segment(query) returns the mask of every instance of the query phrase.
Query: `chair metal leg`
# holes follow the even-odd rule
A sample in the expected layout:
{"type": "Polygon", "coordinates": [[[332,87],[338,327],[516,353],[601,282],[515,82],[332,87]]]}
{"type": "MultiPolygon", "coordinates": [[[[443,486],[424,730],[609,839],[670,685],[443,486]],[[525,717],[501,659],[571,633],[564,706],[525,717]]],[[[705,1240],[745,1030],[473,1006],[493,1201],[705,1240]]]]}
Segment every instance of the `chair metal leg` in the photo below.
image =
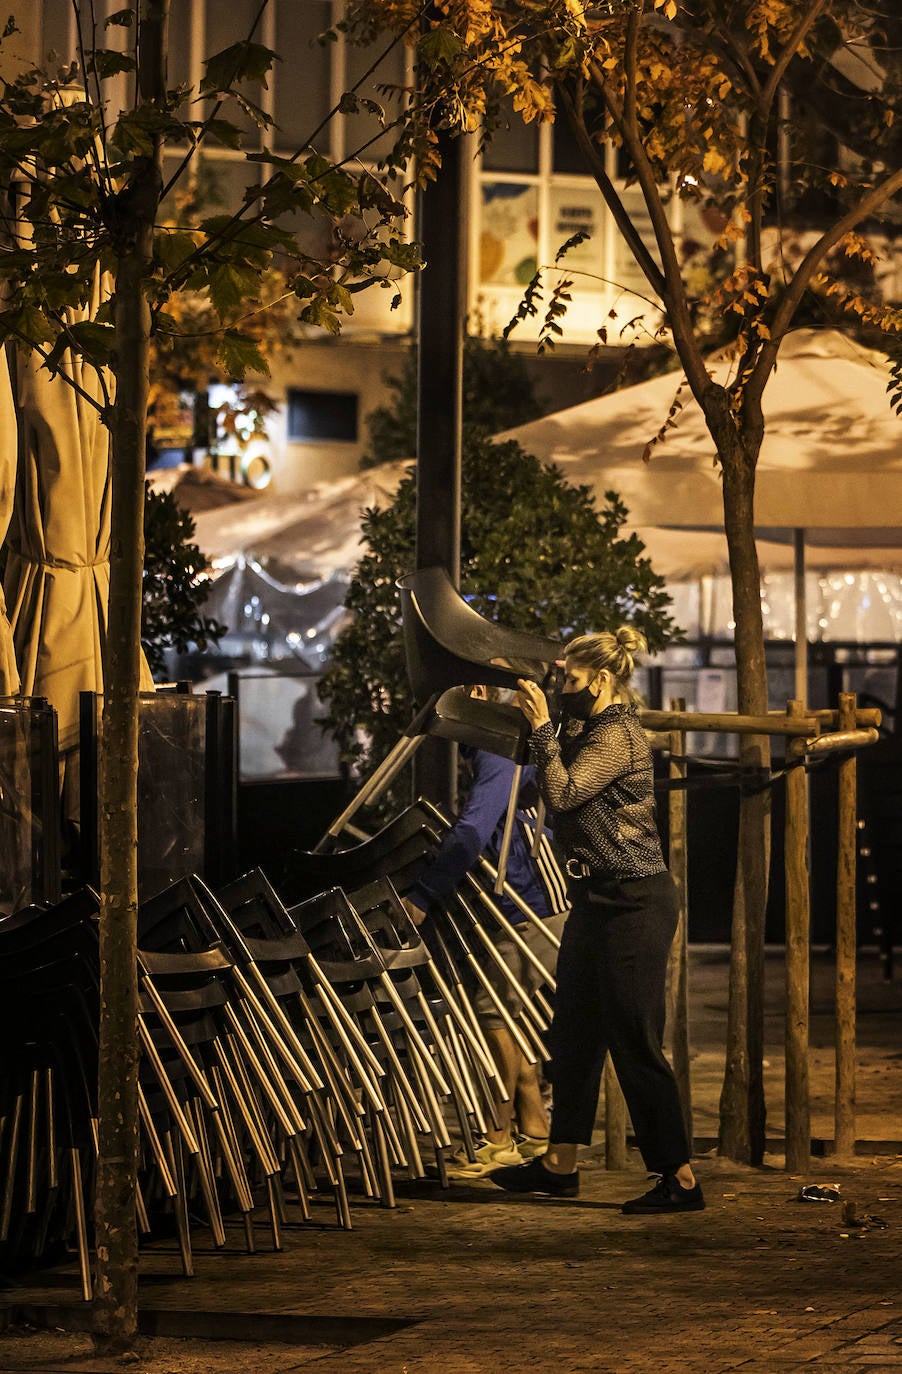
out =
{"type": "Polygon", "coordinates": [[[379,1168],[380,1185],[380,1206],[389,1209],[395,1208],[396,1204],[384,1122],[381,1114],[371,1112],[372,1131],[377,1160],[379,1168]]]}
{"type": "MultiPolygon", "coordinates": [[[[510,884],[505,881],[502,888],[503,893],[532,924],[538,928],[550,944],[556,949],[560,949],[561,939],[546,927],[543,920],[510,884]]],[[[480,856],[479,867],[493,883],[493,890],[498,895],[495,886],[498,870],[484,856],[480,856]]]]}
{"type": "Polygon", "coordinates": [[[414,1022],[411,1017],[403,1000],[399,995],[388,973],[382,972],[379,977],[380,984],[384,989],[407,1032],[412,1052],[420,1057],[427,1073],[432,1078],[439,1094],[448,1095],[450,1090],[435,1061],[429,1053],[414,1022]]]}
{"type": "MultiPolygon", "coordinates": [[[[187,1044],[184,1040],[162,997],[157,990],[151,978],[145,974],[141,979],[141,989],[153,1004],[154,1012],[159,1019],[180,1059],[189,1073],[198,1092],[208,1108],[212,1109],[215,1104],[214,1097],[204,1074],[187,1044]]],[[[139,1017],[139,1025],[144,1025],[143,1017],[139,1017]]],[[[145,1025],[147,1040],[151,1039],[145,1025]]],[[[190,1154],[197,1153],[189,1147],[190,1154]]]]}
{"type": "Polygon", "coordinates": [[[136,1185],[136,1197],[135,1201],[136,1209],[136,1217],[137,1227],[140,1234],[147,1235],[151,1232],[151,1228],[143,1193],[139,1182],[136,1185]]]}
{"type": "Polygon", "coordinates": [[[468,951],[468,961],[475,975],[495,1008],[496,1012],[515,1041],[522,1054],[529,1064],[534,1065],[538,1062],[538,1057],[520,1029],[513,1020],[504,1004],[484,973],[474,955],[468,951]]]}
{"type": "Polygon", "coordinates": [[[335,1017],[329,1016],[341,1036],[339,1021],[343,1024],[346,1032],[357,1046],[357,1055],[367,1061],[370,1069],[377,1077],[381,1075],[381,1066],[344,1005],[312,954],[308,958],[308,964],[316,985],[320,1000],[324,1008],[334,1008],[335,1017]]]}
{"type": "Polygon", "coordinates": [[[512,840],[516,816],[517,802],[522,774],[522,764],[517,764],[513,774],[504,827],[499,848],[499,855],[495,885],[495,891],[499,896],[504,890],[505,878],[512,840]]]}
{"type": "Polygon", "coordinates": [[[45,1091],[48,1165],[48,1188],[52,1193],[59,1188],[59,1175],[58,1168],[54,1078],[52,1065],[45,1068],[45,1091]]]}
{"type": "MultiPolygon", "coordinates": [[[[473,1059],[471,1063],[472,1072],[476,1080],[481,1098],[481,1103],[485,1105],[485,1109],[487,1116],[495,1130],[500,1130],[501,1125],[496,1104],[496,1094],[494,1093],[480,1061],[473,1059]]],[[[477,1127],[485,1134],[485,1124],[477,1116],[477,1127]]],[[[495,1084],[503,1089],[504,1085],[496,1078],[495,1084]]]]}
{"type": "Polygon", "coordinates": [[[217,1089],[218,1106],[213,1118],[226,1169],[229,1174],[238,1208],[247,1216],[254,1211],[254,1201],[249,1179],[245,1169],[237,1136],[228,1105],[225,1081],[217,1066],[212,1067],[212,1077],[217,1089]]]}
{"type": "Polygon", "coordinates": [[[283,1007],[273,993],[259,967],[253,962],[247,965],[260,995],[253,989],[242,971],[238,966],[233,971],[233,976],[243,996],[253,1008],[262,1025],[267,1027],[277,1051],[290,1068],[293,1076],[305,1092],[322,1089],[323,1085],[316,1068],[307,1053],[283,1007]],[[276,1027],[280,1034],[275,1034],[276,1027]]]}
{"type": "MultiPolygon", "coordinates": [[[[248,1088],[252,1087],[250,1074],[268,1102],[282,1131],[287,1135],[296,1134],[299,1129],[303,1129],[303,1121],[296,1122],[289,1113],[294,1105],[277,1069],[274,1074],[266,1072],[233,1005],[228,1001],[223,1008],[231,1029],[237,1059],[240,1051],[240,1061],[245,1068],[248,1088]]],[[[269,1140],[269,1134],[264,1127],[263,1132],[269,1140]]]]}
{"type": "Polygon", "coordinates": [[[354,1121],[362,1114],[363,1109],[354,1097],[340,1065],[321,1025],[314,1009],[305,996],[301,1005],[305,1015],[308,1032],[316,1050],[322,1074],[336,1103],[339,1114],[350,1137],[354,1136],[357,1128],[354,1121]]]}
{"type": "Polygon", "coordinates": [[[418,734],[412,736],[405,733],[340,815],[333,822],[314,848],[313,853],[322,852],[329,842],[339,836],[346,823],[364,806],[377,799],[390,785],[394,778],[421,745],[425,736],[418,734]]]}
{"type": "Polygon", "coordinates": [[[399,1124],[400,1130],[406,1143],[405,1151],[408,1176],[411,1180],[424,1177],[425,1173],[413,1124],[404,1095],[390,1077],[389,1087],[399,1124]]]}
{"type": "Polygon", "coordinates": [[[26,1215],[34,1215],[37,1210],[38,1134],[40,1072],[36,1067],[32,1070],[29,1081],[27,1126],[26,1161],[26,1215]]]}
{"type": "Polygon", "coordinates": [[[143,1088],[139,1083],[138,1094],[139,1120],[144,1129],[161,1182],[164,1191],[169,1198],[173,1198],[178,1190],[171,1174],[168,1161],[149,1109],[143,1088]]]}
{"type": "Polygon", "coordinates": [[[83,1301],[91,1303],[93,1296],[93,1286],[87,1228],[86,1214],[80,1156],[80,1151],[73,1146],[69,1151],[72,1191],[72,1199],[74,1208],[79,1269],[83,1301]]]}
{"type": "Polygon", "coordinates": [[[474,1118],[477,1129],[484,1133],[485,1129],[478,1081],[475,1076],[473,1061],[469,1059],[451,1016],[446,1012],[444,1018],[444,1034],[443,1039],[450,1055],[454,1058],[458,1073],[466,1089],[467,1114],[474,1118]]]}
{"type": "MultiPolygon", "coordinates": [[[[301,1161],[303,1147],[296,1137],[288,1140],[289,1159],[294,1180],[302,1221],[307,1222],[311,1219],[306,1172],[301,1161]]],[[[309,1162],[304,1160],[309,1171],[309,1162]]]]}
{"type": "Polygon", "coordinates": [[[438,994],[447,1005],[450,1016],[457,1024],[470,1052],[482,1065],[484,1073],[491,1077],[498,1077],[498,1072],[484,1039],[475,1029],[466,1015],[457,995],[457,988],[453,993],[435,966],[431,965],[429,971],[438,994]]]}
{"type": "Polygon", "coordinates": [[[440,1105],[435,1095],[432,1084],[418,1055],[411,1053],[411,1066],[419,1087],[422,1101],[429,1120],[428,1134],[432,1137],[433,1146],[440,1148],[451,1144],[440,1105]]]}
{"type": "Polygon", "coordinates": [[[20,1093],[16,1097],[12,1117],[8,1158],[6,1175],[4,1183],[2,1211],[0,1215],[0,1241],[8,1241],[13,1201],[16,1169],[18,1161],[19,1142],[24,1104],[24,1095],[20,1093]]]}
{"type": "Polygon", "coordinates": [[[185,1277],[193,1277],[194,1272],[187,1204],[186,1185],[181,1137],[167,1130],[163,1136],[164,1147],[168,1156],[170,1168],[178,1190],[173,1202],[179,1248],[182,1262],[183,1273],[185,1277]]]}
{"type": "Polygon", "coordinates": [[[281,1220],[277,1186],[278,1176],[269,1176],[266,1180],[268,1210],[273,1248],[274,1252],[280,1252],[283,1248],[281,1233],[281,1220]]]}
{"type": "Polygon", "coordinates": [[[196,1134],[201,1148],[197,1158],[198,1176],[214,1244],[218,1248],[224,1247],[226,1243],[225,1231],[217,1193],[207,1130],[203,1115],[203,1107],[198,1098],[193,1100],[193,1120],[196,1134]]]}
{"type": "Polygon", "coordinates": [[[478,893],[481,900],[505,935],[512,941],[552,991],[556,991],[556,981],[544,963],[518,932],[515,925],[507,919],[497,905],[480,886],[477,879],[471,876],[471,883],[478,893]]]}
{"type": "Polygon", "coordinates": [[[144,1053],[162,1091],[172,1118],[186,1144],[190,1154],[198,1154],[199,1147],[181,1104],[143,1018],[139,1014],[138,1023],[139,1035],[144,1053]]]}
{"type": "Polygon", "coordinates": [[[453,1054],[449,1050],[441,1034],[433,1016],[426,997],[420,988],[417,993],[417,1000],[422,1018],[430,1034],[432,1044],[436,1052],[437,1057],[448,1078],[451,1093],[456,1095],[463,1106],[464,1112],[471,1113],[473,1109],[473,1102],[467,1086],[459,1071],[458,1065],[453,1054]]]}
{"type": "Polygon", "coordinates": [[[269,1175],[278,1172],[278,1163],[260,1111],[259,1104],[248,1079],[240,1053],[229,1036],[218,1036],[213,1043],[242,1122],[264,1175],[269,1175]]]}
{"type": "Polygon", "coordinates": [[[405,1097],[418,1129],[425,1133],[429,1132],[429,1125],[403,1065],[389,1033],[386,1029],[376,1008],[372,1006],[368,1013],[380,1041],[384,1047],[387,1059],[390,1065],[394,1085],[405,1097]]]}

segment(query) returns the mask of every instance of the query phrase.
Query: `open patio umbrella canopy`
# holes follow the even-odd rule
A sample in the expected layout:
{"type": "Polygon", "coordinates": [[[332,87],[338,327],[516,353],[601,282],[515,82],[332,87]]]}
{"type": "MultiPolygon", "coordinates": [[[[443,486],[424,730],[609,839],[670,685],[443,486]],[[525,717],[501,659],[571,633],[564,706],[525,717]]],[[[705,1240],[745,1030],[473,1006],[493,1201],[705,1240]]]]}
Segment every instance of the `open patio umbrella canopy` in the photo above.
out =
{"type": "MultiPolygon", "coordinates": [[[[902,423],[891,410],[887,395],[888,361],[834,331],[799,330],[786,339],[764,393],[765,436],[758,463],[756,483],[756,525],[759,532],[805,528],[811,543],[869,544],[901,543],[896,529],[902,521],[902,423]]],[[[567,409],[509,431],[498,437],[517,439],[528,452],[559,465],[570,481],[620,493],[636,525],[718,530],[723,528],[722,488],[713,443],[701,411],[684,382],[678,396],[682,406],[663,442],[655,445],[647,464],[642,455],[666,418],[683,377],[677,371],[567,409]]],[[[714,365],[714,379],[726,382],[735,363],[725,360],[714,365]]]]}

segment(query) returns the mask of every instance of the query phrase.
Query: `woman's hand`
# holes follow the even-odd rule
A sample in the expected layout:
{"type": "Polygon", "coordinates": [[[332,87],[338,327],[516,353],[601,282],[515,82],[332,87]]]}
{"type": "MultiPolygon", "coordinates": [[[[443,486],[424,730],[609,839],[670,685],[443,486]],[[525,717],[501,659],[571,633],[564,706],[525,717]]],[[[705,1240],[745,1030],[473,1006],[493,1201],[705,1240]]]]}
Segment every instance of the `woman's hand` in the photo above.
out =
{"type": "Polygon", "coordinates": [[[544,693],[538,685],[530,680],[518,679],[518,691],[516,697],[516,703],[526,717],[528,722],[533,730],[550,720],[548,704],[544,693]]]}

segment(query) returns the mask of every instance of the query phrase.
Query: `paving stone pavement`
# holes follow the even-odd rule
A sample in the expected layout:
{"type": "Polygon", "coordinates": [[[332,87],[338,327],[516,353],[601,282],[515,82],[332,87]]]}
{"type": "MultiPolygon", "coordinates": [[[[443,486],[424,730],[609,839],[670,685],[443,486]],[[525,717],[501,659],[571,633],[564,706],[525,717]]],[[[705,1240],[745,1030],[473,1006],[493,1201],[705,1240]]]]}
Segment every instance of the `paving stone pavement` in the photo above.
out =
{"type": "MultiPolygon", "coordinates": [[[[634,1152],[626,1172],[607,1172],[596,1153],[581,1165],[581,1196],[574,1200],[527,1200],[503,1194],[490,1183],[400,1184],[395,1211],[357,1203],[352,1233],[339,1232],[325,1200],[315,1207],[313,1224],[288,1228],[282,1254],[272,1253],[261,1216],[256,1255],[245,1254],[240,1226],[230,1227],[227,1251],[214,1253],[198,1231],[195,1278],[182,1279],[174,1244],[160,1240],[143,1251],[139,1300],[164,1333],[185,1312],[196,1328],[191,1340],[156,1337],[142,1348],[133,1369],[158,1374],[229,1374],[246,1369],[272,1374],[525,1374],[538,1369],[560,1374],[793,1374],[797,1371],[902,1371],[902,991],[897,986],[873,994],[879,1003],[862,1038],[862,1064],[880,1071],[861,1075],[862,1110],[885,1144],[846,1168],[819,1158],[803,1178],[787,1176],[776,1153],[757,1170],[706,1155],[696,1162],[709,1206],[704,1213],[662,1218],[626,1218],[618,1210],[623,1199],[645,1189],[645,1174],[634,1152]],[[800,1185],[835,1182],[861,1218],[879,1218],[860,1227],[844,1224],[842,1204],[799,1202],[800,1185]],[[283,1322],[286,1339],[267,1340],[259,1322],[263,1315],[283,1322]],[[241,1330],[246,1321],[248,1341],[214,1338],[241,1330]]],[[[17,1329],[0,1335],[0,1372],[105,1374],[117,1366],[92,1358],[84,1337],[17,1329]]],[[[59,1324],[78,1306],[71,1265],[7,1289],[5,1302],[59,1324]]],[[[723,1001],[715,976],[696,968],[702,1056],[710,1056],[723,1001]]],[[[699,1112],[713,1116],[718,1073],[700,1073],[699,1112]]],[[[813,1080],[816,1111],[826,1130],[830,1079],[813,1080]]],[[[769,1061],[779,1069],[779,1044],[768,1046],[769,1061]]]]}

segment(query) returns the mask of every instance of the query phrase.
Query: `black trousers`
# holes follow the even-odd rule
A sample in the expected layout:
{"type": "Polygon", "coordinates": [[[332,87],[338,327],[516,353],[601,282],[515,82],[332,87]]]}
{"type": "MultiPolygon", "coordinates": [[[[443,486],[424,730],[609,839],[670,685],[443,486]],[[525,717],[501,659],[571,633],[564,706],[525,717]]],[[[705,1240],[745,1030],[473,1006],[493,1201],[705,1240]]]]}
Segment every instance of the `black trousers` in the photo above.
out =
{"type": "Polygon", "coordinates": [[[550,1033],[553,1091],[551,1142],[591,1143],[605,1056],[609,1050],[625,1097],[641,1154],[649,1172],[672,1172],[689,1160],[689,1146],[675,1078],[662,1049],[665,1015],[665,990],[668,955],[677,920],[676,892],[668,872],[627,882],[584,880],[572,884],[570,894],[573,905],[564,930],[558,961],[554,1017],[550,1033]]]}

